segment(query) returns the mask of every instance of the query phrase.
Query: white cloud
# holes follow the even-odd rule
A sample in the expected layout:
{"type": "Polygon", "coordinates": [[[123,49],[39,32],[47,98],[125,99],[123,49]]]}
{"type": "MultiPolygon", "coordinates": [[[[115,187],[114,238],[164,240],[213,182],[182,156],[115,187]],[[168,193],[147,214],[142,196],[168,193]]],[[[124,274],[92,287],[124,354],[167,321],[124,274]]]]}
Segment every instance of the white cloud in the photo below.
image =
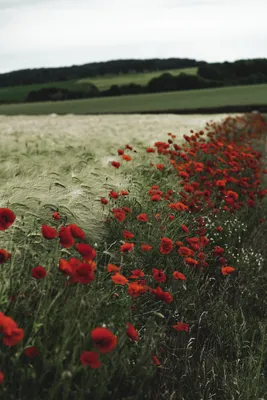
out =
{"type": "Polygon", "coordinates": [[[152,0],[112,0],[0,0],[0,71],[30,67],[68,65],[100,60],[120,58],[183,57],[200,59],[209,61],[230,60],[241,58],[266,57],[267,29],[265,18],[267,7],[265,0],[226,0],[152,0]]]}

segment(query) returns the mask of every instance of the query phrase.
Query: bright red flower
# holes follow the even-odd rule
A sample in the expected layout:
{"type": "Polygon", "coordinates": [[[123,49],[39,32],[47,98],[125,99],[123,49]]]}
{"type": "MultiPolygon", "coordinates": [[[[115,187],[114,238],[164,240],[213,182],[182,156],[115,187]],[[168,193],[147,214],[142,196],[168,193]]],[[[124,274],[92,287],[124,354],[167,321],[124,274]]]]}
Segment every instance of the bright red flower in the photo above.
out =
{"type": "Polygon", "coordinates": [[[39,353],[37,347],[33,346],[31,346],[29,347],[24,350],[24,354],[26,355],[26,357],[33,359],[31,358],[35,358],[37,357],[39,353]]]}
{"type": "Polygon", "coordinates": [[[94,343],[94,345],[98,350],[99,352],[103,354],[108,353],[114,349],[116,347],[117,343],[117,337],[109,330],[107,328],[99,327],[100,328],[96,328],[91,332],[91,336],[94,343]]]}
{"type": "Polygon", "coordinates": [[[216,227],[216,229],[218,232],[222,232],[223,230],[224,229],[220,226],[216,227]]]}
{"type": "Polygon", "coordinates": [[[185,225],[183,224],[181,227],[184,232],[187,233],[189,232],[189,228],[185,225]]]}
{"type": "Polygon", "coordinates": [[[5,376],[4,378],[4,375],[2,371],[0,371],[0,372],[0,385],[3,384],[5,376]]]}
{"type": "Polygon", "coordinates": [[[124,154],[124,150],[120,149],[117,150],[118,155],[123,155],[124,154]]]}
{"type": "Polygon", "coordinates": [[[114,216],[118,221],[123,222],[126,216],[125,211],[119,208],[116,208],[112,209],[112,211],[114,215],[114,216]]]}
{"type": "Polygon", "coordinates": [[[188,332],[189,328],[189,325],[185,323],[181,322],[177,322],[177,324],[173,326],[174,329],[178,331],[184,331],[188,332]]]}
{"type": "Polygon", "coordinates": [[[121,268],[113,264],[108,264],[107,269],[108,272],[110,273],[115,272],[113,273],[119,272],[121,268]]]}
{"type": "Polygon", "coordinates": [[[73,269],[71,265],[68,261],[64,259],[60,259],[59,262],[59,270],[65,274],[67,276],[71,276],[73,272],[73,269]]]}
{"type": "Polygon", "coordinates": [[[3,249],[0,249],[0,265],[7,261],[11,256],[11,254],[7,251],[3,249]]]}
{"type": "Polygon", "coordinates": [[[156,282],[160,283],[164,283],[165,282],[167,278],[165,274],[162,269],[160,270],[153,268],[152,271],[153,278],[156,282]]]}
{"type": "Polygon", "coordinates": [[[24,332],[23,329],[18,328],[18,327],[15,321],[11,318],[6,316],[2,313],[0,313],[0,333],[3,333],[3,340],[4,344],[10,347],[14,346],[22,340],[24,336],[24,332]]]}
{"type": "Polygon", "coordinates": [[[134,298],[138,297],[139,296],[147,291],[147,287],[139,284],[135,282],[128,284],[128,294],[134,298]]]}
{"type": "Polygon", "coordinates": [[[165,168],[164,164],[157,164],[156,167],[159,171],[161,171],[165,168]]]}
{"type": "Polygon", "coordinates": [[[173,297],[172,296],[169,292],[165,292],[159,287],[155,288],[157,289],[151,289],[151,291],[157,298],[161,300],[167,304],[172,302],[173,301],[173,297]]]}
{"type": "Polygon", "coordinates": [[[134,244],[132,243],[125,243],[120,247],[120,251],[124,253],[132,251],[134,247],[134,244]]]}
{"type": "Polygon", "coordinates": [[[107,205],[108,204],[108,200],[105,198],[101,198],[100,201],[103,205],[107,205]]]}
{"type": "Polygon", "coordinates": [[[118,169],[120,167],[120,163],[116,161],[113,161],[111,165],[116,168],[118,169]]]}
{"type": "Polygon", "coordinates": [[[58,235],[57,231],[54,228],[47,225],[42,225],[42,234],[45,239],[51,240],[57,237],[58,235]]]}
{"type": "Polygon", "coordinates": [[[191,266],[195,266],[198,265],[198,261],[190,257],[186,257],[184,261],[189,265],[191,266]]]}
{"type": "Polygon", "coordinates": [[[147,148],[146,151],[148,153],[154,153],[155,151],[155,149],[153,148],[147,148]]]}
{"type": "Polygon", "coordinates": [[[56,220],[60,220],[61,217],[59,213],[58,212],[54,212],[52,215],[55,221],[56,220]]]}
{"type": "Polygon", "coordinates": [[[173,274],[173,278],[177,280],[186,280],[186,279],[185,275],[180,272],[176,271],[174,271],[173,274]]]}
{"type": "Polygon", "coordinates": [[[129,207],[127,207],[123,206],[122,209],[124,211],[127,213],[131,213],[131,211],[129,207]]]}
{"type": "Polygon", "coordinates": [[[13,211],[12,211],[8,208],[0,208],[0,231],[2,231],[8,229],[14,222],[16,218],[16,217],[13,211]]]}
{"type": "Polygon", "coordinates": [[[120,195],[123,196],[128,196],[129,194],[128,190],[121,190],[120,195]]]}
{"type": "Polygon", "coordinates": [[[69,281],[72,283],[88,284],[92,282],[95,278],[94,273],[96,267],[96,263],[91,260],[86,263],[83,263],[74,268],[71,280],[69,281]]]}
{"type": "Polygon", "coordinates": [[[112,281],[116,284],[125,285],[129,282],[127,278],[126,278],[122,275],[119,273],[115,273],[115,274],[111,276],[112,281]]]}
{"type": "Polygon", "coordinates": [[[91,368],[95,369],[100,367],[101,366],[101,362],[99,360],[99,354],[93,351],[85,351],[81,354],[80,359],[80,360],[83,366],[88,366],[89,364],[91,368]]]}
{"type": "Polygon", "coordinates": [[[215,257],[220,256],[222,256],[224,252],[224,249],[219,246],[215,246],[213,253],[215,257]]]}
{"type": "Polygon", "coordinates": [[[147,222],[148,220],[147,214],[145,213],[141,214],[140,213],[137,217],[138,220],[142,222],[147,222]]]}
{"type": "Polygon", "coordinates": [[[131,271],[132,275],[128,278],[134,279],[138,279],[142,277],[144,277],[145,274],[144,273],[141,269],[135,269],[137,270],[133,270],[131,271]]]}
{"type": "Polygon", "coordinates": [[[116,192],[112,190],[111,192],[110,190],[109,197],[110,197],[114,199],[118,199],[119,197],[119,193],[116,192]]]}
{"type": "Polygon", "coordinates": [[[89,245],[87,244],[82,243],[78,243],[77,245],[76,243],[76,249],[83,258],[83,259],[87,261],[94,260],[96,256],[96,250],[89,245]]]}
{"type": "Polygon", "coordinates": [[[79,227],[75,224],[70,224],[69,227],[70,227],[71,235],[75,238],[79,239],[84,240],[86,235],[85,236],[85,232],[79,227]]]}
{"type": "Polygon", "coordinates": [[[31,274],[33,278],[35,278],[39,280],[40,280],[46,277],[47,273],[46,269],[42,266],[37,266],[33,268],[32,269],[31,274]]]}
{"type": "Polygon", "coordinates": [[[170,208],[178,211],[186,211],[188,210],[188,206],[187,206],[180,202],[176,202],[178,203],[171,203],[167,206],[170,208]]]}
{"type": "Polygon", "coordinates": [[[222,267],[221,270],[221,271],[223,275],[227,275],[235,271],[235,268],[234,268],[230,266],[224,266],[226,267],[222,267]]]}
{"type": "Polygon", "coordinates": [[[141,246],[141,250],[145,252],[147,252],[151,250],[152,248],[153,247],[147,244],[142,244],[141,246]]]}
{"type": "Polygon", "coordinates": [[[134,341],[139,341],[139,336],[137,331],[131,323],[127,323],[127,329],[126,333],[128,337],[134,341]]]}
{"type": "Polygon", "coordinates": [[[131,161],[132,159],[129,155],[125,154],[123,154],[122,157],[123,160],[127,161],[131,161]]]}
{"type": "Polygon", "coordinates": [[[169,215],[169,220],[173,221],[175,218],[176,217],[172,214],[169,215]]]}
{"type": "Polygon", "coordinates": [[[151,196],[151,201],[152,201],[156,202],[161,200],[161,198],[160,194],[155,194],[151,196]]]}
{"type": "Polygon", "coordinates": [[[60,243],[62,247],[67,248],[71,248],[74,244],[74,239],[71,233],[71,231],[70,226],[64,227],[66,226],[62,226],[60,229],[59,234],[60,243]]]}
{"type": "Polygon", "coordinates": [[[152,358],[152,359],[155,365],[156,364],[158,366],[162,365],[161,364],[158,358],[156,358],[158,357],[154,355],[152,358]]]}
{"type": "Polygon", "coordinates": [[[167,255],[168,254],[173,250],[173,243],[171,239],[167,238],[161,238],[160,252],[163,254],[167,255]]]}
{"type": "Polygon", "coordinates": [[[135,235],[131,232],[127,230],[124,230],[123,233],[124,239],[132,239],[134,236],[135,235]]]}

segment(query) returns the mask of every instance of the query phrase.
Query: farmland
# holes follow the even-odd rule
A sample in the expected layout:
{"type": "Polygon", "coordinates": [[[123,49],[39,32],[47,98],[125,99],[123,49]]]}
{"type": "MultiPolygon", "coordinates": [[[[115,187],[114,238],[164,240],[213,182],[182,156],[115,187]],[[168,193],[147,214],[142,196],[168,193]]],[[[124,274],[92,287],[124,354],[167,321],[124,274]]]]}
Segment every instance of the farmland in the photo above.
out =
{"type": "Polygon", "coordinates": [[[108,89],[113,85],[120,85],[134,83],[142,85],[146,85],[151,79],[159,76],[163,73],[167,72],[178,76],[180,73],[195,74],[197,73],[197,68],[185,68],[185,69],[161,71],[157,72],[141,73],[134,73],[114,75],[106,75],[97,77],[85,78],[78,80],[74,80],[54,82],[43,84],[37,84],[17,86],[7,87],[0,88],[0,103],[16,103],[23,102],[30,91],[35,91],[44,88],[49,88],[54,87],[71,90],[72,91],[85,91],[89,83],[94,83],[100,91],[108,89]]]}
{"type": "Polygon", "coordinates": [[[267,105],[267,85],[263,84],[262,85],[240,86],[211,89],[195,90],[180,92],[174,92],[123,96],[91,99],[56,102],[31,103],[7,105],[0,105],[0,114],[9,115],[38,115],[55,113],[60,114],[82,114],[121,113],[131,113],[174,110],[185,109],[189,109],[241,105],[267,105]]]}

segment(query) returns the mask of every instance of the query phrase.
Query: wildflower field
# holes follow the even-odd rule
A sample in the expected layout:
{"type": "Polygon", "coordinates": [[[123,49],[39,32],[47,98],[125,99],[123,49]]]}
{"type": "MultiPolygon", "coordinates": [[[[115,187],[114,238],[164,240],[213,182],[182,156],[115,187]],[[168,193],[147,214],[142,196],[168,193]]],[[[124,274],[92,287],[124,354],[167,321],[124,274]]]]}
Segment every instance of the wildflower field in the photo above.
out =
{"type": "Polygon", "coordinates": [[[102,154],[96,163],[88,140],[77,137],[75,144],[67,134],[53,137],[39,133],[41,146],[14,131],[1,149],[0,244],[0,398],[10,400],[92,400],[146,400],[267,399],[267,323],[266,198],[267,194],[265,148],[267,123],[260,114],[249,114],[207,123],[202,130],[194,128],[181,139],[169,131],[162,140],[153,139],[153,131],[144,148],[144,139],[118,140],[116,148],[110,145],[110,154],[102,154]],[[21,145],[21,155],[14,152],[21,145]]]}

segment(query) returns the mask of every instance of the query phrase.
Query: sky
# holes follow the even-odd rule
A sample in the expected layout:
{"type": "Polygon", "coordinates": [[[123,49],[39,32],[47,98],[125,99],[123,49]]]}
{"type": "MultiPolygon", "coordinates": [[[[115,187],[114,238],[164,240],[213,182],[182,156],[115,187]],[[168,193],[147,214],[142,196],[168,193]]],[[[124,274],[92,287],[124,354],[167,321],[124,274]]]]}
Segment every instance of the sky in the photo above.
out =
{"type": "Polygon", "coordinates": [[[0,0],[0,73],[27,68],[52,67],[76,65],[97,61],[105,61],[115,59],[144,58],[189,58],[211,62],[253,58],[267,58],[267,0],[0,0]]]}

